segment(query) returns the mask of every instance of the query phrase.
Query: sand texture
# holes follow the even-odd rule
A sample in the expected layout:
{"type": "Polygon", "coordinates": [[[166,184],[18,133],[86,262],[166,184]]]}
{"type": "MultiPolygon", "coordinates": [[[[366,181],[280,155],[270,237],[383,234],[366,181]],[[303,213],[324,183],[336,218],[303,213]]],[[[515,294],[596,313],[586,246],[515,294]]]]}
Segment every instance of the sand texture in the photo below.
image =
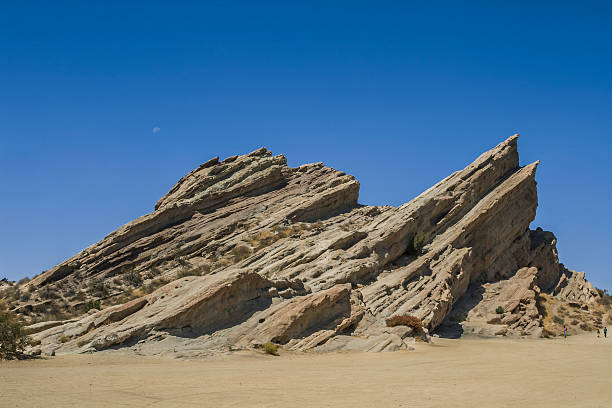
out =
{"type": "Polygon", "coordinates": [[[39,360],[0,362],[0,391],[2,407],[272,407],[516,407],[612,407],[612,339],[597,338],[593,335],[580,335],[563,340],[491,339],[464,338],[457,340],[435,339],[433,346],[416,343],[416,350],[385,353],[346,352],[342,353],[301,353],[283,352],[277,357],[250,352],[197,360],[182,360],[128,355],[120,352],[107,352],[90,355],[70,355],[39,360]]]}

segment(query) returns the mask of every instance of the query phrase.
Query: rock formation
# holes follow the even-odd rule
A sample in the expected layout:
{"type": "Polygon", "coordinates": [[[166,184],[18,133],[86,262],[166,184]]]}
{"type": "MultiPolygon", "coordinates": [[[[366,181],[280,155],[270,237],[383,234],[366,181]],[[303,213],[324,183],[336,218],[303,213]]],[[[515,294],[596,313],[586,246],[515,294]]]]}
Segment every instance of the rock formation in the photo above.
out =
{"type": "Polygon", "coordinates": [[[42,351],[79,352],[125,347],[143,353],[204,354],[236,348],[250,348],[271,341],[293,349],[337,349],[392,350],[409,347],[415,336],[426,338],[426,333],[449,325],[449,319],[481,322],[485,334],[538,335],[543,331],[535,299],[541,291],[582,302],[592,302],[598,295],[582,274],[567,271],[558,261],[554,234],[529,228],[537,209],[536,162],[520,168],[516,134],[401,207],[358,205],[359,183],[351,176],[318,163],[289,168],[283,156],[273,156],[265,147],[246,155],[211,159],[181,179],[155,206],[155,211],[128,223],[85,250],[26,283],[21,290],[32,294],[30,300],[16,303],[12,308],[25,316],[39,313],[52,303],[70,311],[91,309],[85,315],[61,324],[54,323],[32,335],[41,341],[42,351]],[[386,327],[386,318],[405,315],[418,317],[426,330],[420,333],[408,327],[386,327]],[[494,312],[501,305],[503,313],[494,312]]]}

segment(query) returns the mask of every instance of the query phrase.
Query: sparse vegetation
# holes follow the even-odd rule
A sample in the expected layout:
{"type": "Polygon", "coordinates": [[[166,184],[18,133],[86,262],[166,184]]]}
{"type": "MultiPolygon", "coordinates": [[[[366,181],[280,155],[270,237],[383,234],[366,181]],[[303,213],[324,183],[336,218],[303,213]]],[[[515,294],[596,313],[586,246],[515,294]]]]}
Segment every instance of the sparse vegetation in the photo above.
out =
{"type": "Polygon", "coordinates": [[[165,278],[160,277],[160,278],[153,280],[148,284],[142,287],[142,292],[143,294],[147,294],[151,293],[160,287],[170,282],[170,281],[165,278]]]}
{"type": "Polygon", "coordinates": [[[238,244],[230,251],[232,255],[233,255],[236,262],[243,260],[250,256],[252,252],[250,248],[246,245],[242,244],[238,244]]]}
{"type": "Polygon", "coordinates": [[[596,288],[597,291],[600,296],[597,300],[597,301],[600,305],[608,307],[612,306],[612,296],[609,294],[607,289],[602,289],[596,288]]]}
{"type": "Polygon", "coordinates": [[[102,279],[98,278],[93,278],[89,284],[89,288],[92,294],[99,297],[106,296],[108,293],[108,289],[105,283],[102,279]]]}
{"type": "Polygon", "coordinates": [[[85,305],[84,310],[86,313],[91,310],[94,309],[100,310],[101,307],[100,302],[99,300],[89,300],[85,305]]]}
{"type": "Polygon", "coordinates": [[[553,321],[556,323],[563,325],[565,323],[564,319],[556,315],[554,316],[553,317],[553,321]]]}
{"type": "Polygon", "coordinates": [[[17,282],[17,286],[18,285],[20,286],[25,284],[29,282],[30,280],[30,278],[29,277],[25,277],[23,278],[17,282]]]}
{"type": "Polygon", "coordinates": [[[177,278],[181,278],[191,276],[200,276],[201,274],[201,270],[198,268],[190,268],[188,269],[184,269],[180,271],[177,275],[177,278]]]}
{"type": "Polygon", "coordinates": [[[143,281],[141,276],[139,272],[135,271],[134,269],[131,269],[124,273],[123,278],[124,282],[129,285],[133,287],[138,287],[142,285],[143,281]]]}
{"type": "Polygon", "coordinates": [[[63,335],[59,338],[59,342],[61,343],[65,343],[69,341],[70,339],[70,337],[65,335],[63,335]]]}
{"type": "Polygon", "coordinates": [[[504,308],[502,306],[498,306],[495,310],[496,313],[499,314],[503,314],[504,312],[504,308]]]}
{"type": "Polygon", "coordinates": [[[53,299],[57,299],[61,298],[60,294],[53,288],[49,286],[45,286],[40,292],[40,294],[41,298],[46,300],[53,299]]]}
{"type": "Polygon", "coordinates": [[[390,318],[386,319],[386,324],[388,327],[403,326],[411,327],[416,331],[422,331],[423,327],[422,321],[418,318],[414,316],[408,315],[397,315],[390,318]]]}
{"type": "Polygon", "coordinates": [[[267,342],[262,345],[262,350],[263,350],[265,354],[276,355],[278,355],[278,346],[275,344],[271,342],[267,342]]]}

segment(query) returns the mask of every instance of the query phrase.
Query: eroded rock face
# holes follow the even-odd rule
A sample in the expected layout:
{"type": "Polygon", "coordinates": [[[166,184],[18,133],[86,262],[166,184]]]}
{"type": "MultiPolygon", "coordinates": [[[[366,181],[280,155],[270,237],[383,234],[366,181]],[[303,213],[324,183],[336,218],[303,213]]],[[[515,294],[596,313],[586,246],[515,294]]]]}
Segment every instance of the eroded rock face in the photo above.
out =
{"type": "Polygon", "coordinates": [[[494,282],[481,283],[472,285],[468,292],[456,305],[446,318],[439,330],[440,332],[450,335],[471,334],[491,336],[501,335],[508,336],[531,336],[540,337],[542,333],[542,324],[536,301],[537,295],[541,292],[537,284],[539,270],[535,267],[525,267],[520,269],[512,277],[494,282]]]}
{"type": "Polygon", "coordinates": [[[35,295],[53,286],[68,306],[67,292],[80,288],[88,296],[101,298],[104,306],[127,287],[124,281],[145,288],[162,278],[171,282],[129,303],[108,307],[86,317],[36,333],[44,351],[81,352],[126,346],[143,353],[187,352],[194,354],[256,346],[270,340],[296,350],[354,348],[378,351],[407,348],[413,336],[427,338],[426,331],[436,330],[470,289],[481,284],[489,302],[472,305],[474,316],[485,316],[485,323],[504,327],[508,333],[536,334],[540,325],[534,298],[541,289],[589,301],[592,293],[579,276],[559,272],[554,234],[529,228],[538,208],[535,175],[538,162],[520,168],[517,149],[517,136],[513,136],[401,207],[358,206],[359,184],[353,177],[319,163],[289,168],[283,156],[274,156],[265,149],[219,161],[216,157],[185,176],[155,206],[155,211],[121,227],[96,244],[27,283],[35,295]],[[384,320],[395,315],[418,316],[426,329],[417,335],[410,328],[387,328],[384,320]],[[505,306],[499,322],[487,323],[491,306],[499,303],[505,306]],[[95,294],[106,284],[106,297],[95,294]]]}
{"type": "Polygon", "coordinates": [[[561,275],[552,293],[558,298],[571,302],[586,303],[592,303],[600,296],[591,283],[586,280],[584,272],[578,272],[569,270],[561,263],[561,275]]]}

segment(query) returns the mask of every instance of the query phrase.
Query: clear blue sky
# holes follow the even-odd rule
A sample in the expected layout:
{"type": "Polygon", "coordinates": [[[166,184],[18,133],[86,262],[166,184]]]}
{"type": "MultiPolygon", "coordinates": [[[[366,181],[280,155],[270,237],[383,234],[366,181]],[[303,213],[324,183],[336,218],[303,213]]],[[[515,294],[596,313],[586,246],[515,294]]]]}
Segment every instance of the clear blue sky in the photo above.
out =
{"type": "Polygon", "coordinates": [[[556,232],[561,261],[571,268],[585,271],[594,284],[612,289],[612,276],[609,265],[612,198],[612,9],[604,2],[449,2],[326,2],[298,5],[293,2],[129,2],[4,2],[0,22],[0,277],[15,279],[41,272],[78,252],[121,225],[152,210],[155,202],[185,173],[211,157],[245,153],[262,146],[286,155],[291,166],[318,161],[355,175],[361,183],[361,203],[400,205],[517,131],[522,164],[541,159],[537,177],[541,204],[533,228],[539,226],[556,232]]]}

